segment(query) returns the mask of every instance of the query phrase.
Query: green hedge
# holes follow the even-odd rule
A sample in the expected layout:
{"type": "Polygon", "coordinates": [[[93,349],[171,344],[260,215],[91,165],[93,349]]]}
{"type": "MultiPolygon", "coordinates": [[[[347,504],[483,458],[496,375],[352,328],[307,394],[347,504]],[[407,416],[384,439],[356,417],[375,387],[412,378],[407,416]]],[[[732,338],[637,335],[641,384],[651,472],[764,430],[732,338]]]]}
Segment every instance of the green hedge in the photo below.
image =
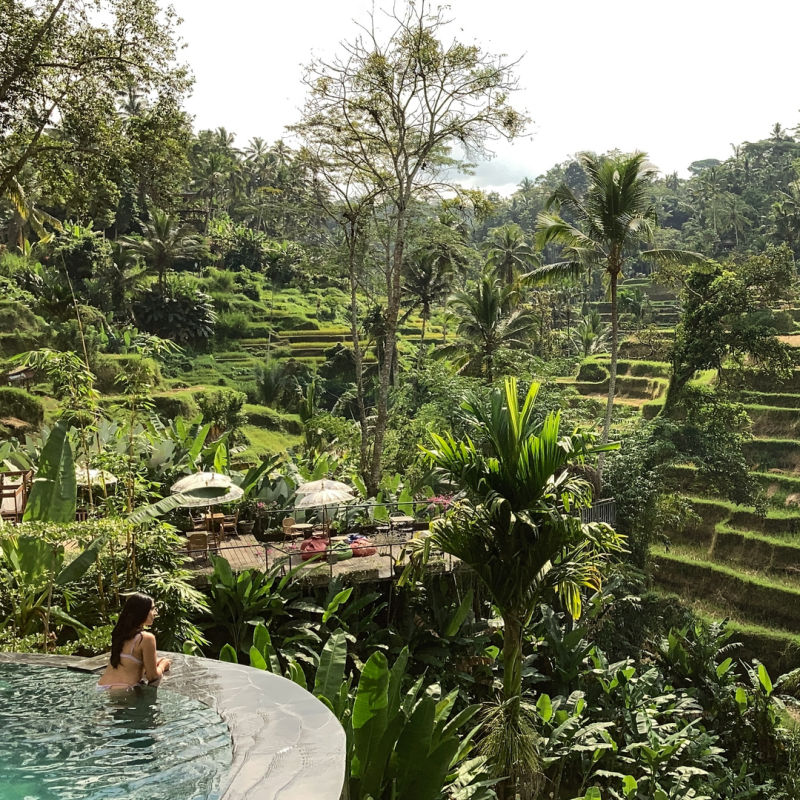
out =
{"type": "Polygon", "coordinates": [[[154,395],[152,399],[157,413],[164,419],[171,420],[180,416],[186,419],[193,419],[200,415],[200,411],[194,395],[191,391],[168,394],[154,395]]]}
{"type": "Polygon", "coordinates": [[[588,360],[581,363],[578,374],[577,380],[583,382],[598,383],[608,380],[609,376],[608,368],[594,360],[588,360]]]}
{"type": "Polygon", "coordinates": [[[152,359],[142,359],[140,355],[130,354],[101,354],[95,361],[94,370],[96,376],[95,387],[103,394],[117,394],[120,390],[119,377],[129,372],[134,364],[141,364],[145,366],[151,384],[155,387],[160,386],[162,381],[160,369],[157,363],[152,359]]]}
{"type": "Polygon", "coordinates": [[[0,330],[12,332],[42,333],[47,327],[44,319],[34,314],[28,306],[18,300],[1,300],[0,305],[0,330]]]}
{"type": "Polygon", "coordinates": [[[44,337],[41,333],[36,333],[23,331],[7,332],[0,333],[0,357],[9,357],[32,350],[37,349],[45,344],[44,337]]]}
{"type": "Polygon", "coordinates": [[[292,434],[298,435],[303,432],[303,426],[299,418],[295,415],[283,414],[267,406],[256,404],[246,404],[243,409],[247,416],[249,425],[271,430],[277,430],[292,434]]]}
{"type": "Polygon", "coordinates": [[[0,417],[14,417],[37,427],[43,422],[44,410],[41,400],[22,389],[11,387],[0,387],[0,417]]]}

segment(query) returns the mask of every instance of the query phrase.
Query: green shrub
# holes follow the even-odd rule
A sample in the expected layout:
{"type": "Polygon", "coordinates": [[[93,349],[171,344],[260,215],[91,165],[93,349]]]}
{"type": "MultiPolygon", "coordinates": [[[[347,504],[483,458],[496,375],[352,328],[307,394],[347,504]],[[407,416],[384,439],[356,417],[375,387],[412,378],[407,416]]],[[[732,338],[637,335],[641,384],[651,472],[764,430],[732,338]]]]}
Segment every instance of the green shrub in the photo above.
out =
{"type": "Polygon", "coordinates": [[[94,364],[94,370],[96,377],[95,386],[97,390],[104,394],[114,394],[120,391],[119,377],[129,373],[133,364],[140,365],[146,369],[149,383],[155,386],[159,386],[162,380],[159,365],[153,359],[145,358],[135,354],[100,354],[94,364]]]}
{"type": "Polygon", "coordinates": [[[0,332],[0,357],[9,357],[32,350],[37,349],[43,345],[42,336],[38,334],[26,332],[0,332]]]}
{"type": "Polygon", "coordinates": [[[579,381],[592,382],[601,382],[607,380],[609,376],[608,370],[596,361],[590,360],[582,363],[577,376],[579,381]]]}
{"type": "Polygon", "coordinates": [[[222,339],[239,339],[248,337],[249,327],[249,321],[247,316],[244,312],[238,311],[231,311],[219,315],[216,328],[217,336],[222,339]]]}
{"type": "Polygon", "coordinates": [[[266,322],[250,322],[245,333],[242,338],[267,338],[272,335],[274,339],[274,330],[273,326],[266,322]]]}
{"type": "Polygon", "coordinates": [[[235,282],[234,276],[229,272],[211,268],[207,272],[207,277],[205,283],[210,293],[218,292],[225,293],[229,293],[234,290],[235,282]]]}
{"type": "Polygon", "coordinates": [[[648,401],[642,404],[641,411],[643,418],[647,420],[652,420],[658,415],[663,408],[664,405],[663,400],[655,400],[653,401],[648,401]]]}
{"type": "Polygon", "coordinates": [[[276,327],[284,331],[301,330],[319,330],[320,326],[318,322],[307,318],[307,317],[294,314],[284,314],[276,313],[272,319],[276,327]]]}
{"type": "Polygon", "coordinates": [[[1,300],[0,305],[0,330],[10,332],[43,332],[47,326],[45,320],[35,314],[25,303],[15,300],[1,300]]]}
{"type": "Polygon", "coordinates": [[[243,407],[247,415],[248,424],[269,430],[277,430],[297,435],[303,433],[303,426],[299,419],[294,416],[290,416],[283,414],[276,410],[264,405],[253,404],[249,404],[243,407]]]}
{"type": "Polygon", "coordinates": [[[197,343],[207,340],[213,335],[216,317],[210,296],[196,289],[182,275],[180,279],[169,279],[163,295],[157,287],[153,287],[141,295],[134,307],[135,318],[138,326],[146,331],[183,344],[197,343]]]}
{"type": "Polygon", "coordinates": [[[792,315],[786,311],[778,311],[773,313],[773,324],[777,331],[782,334],[791,334],[794,330],[794,319],[792,315]]]}
{"type": "MultiPolygon", "coordinates": [[[[240,430],[247,422],[247,415],[242,411],[247,398],[245,394],[231,389],[219,389],[221,390],[200,394],[197,399],[203,418],[203,423],[212,423],[212,434],[218,436],[229,430],[234,434],[240,430]]],[[[231,439],[236,440],[235,434],[231,439]]]]}
{"type": "Polygon", "coordinates": [[[199,415],[199,408],[194,395],[192,392],[181,392],[169,394],[154,395],[152,399],[157,413],[162,417],[166,419],[173,419],[180,417],[187,419],[193,419],[199,415]]]}
{"type": "Polygon", "coordinates": [[[11,387],[0,387],[0,417],[15,417],[36,426],[40,425],[43,420],[44,412],[42,402],[36,397],[22,389],[11,387]]]}

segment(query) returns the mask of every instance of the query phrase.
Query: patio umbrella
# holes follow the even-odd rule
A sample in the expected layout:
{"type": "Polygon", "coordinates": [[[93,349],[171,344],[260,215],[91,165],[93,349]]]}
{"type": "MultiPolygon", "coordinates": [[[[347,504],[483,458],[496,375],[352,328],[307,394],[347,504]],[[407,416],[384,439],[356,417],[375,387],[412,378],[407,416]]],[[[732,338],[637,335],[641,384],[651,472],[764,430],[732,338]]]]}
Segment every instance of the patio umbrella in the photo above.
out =
{"type": "Polygon", "coordinates": [[[242,489],[234,484],[229,476],[213,472],[199,472],[180,479],[170,488],[171,494],[181,494],[181,507],[209,507],[235,501],[242,498],[244,493],[242,489]]]}
{"type": "Polygon", "coordinates": [[[352,492],[346,485],[333,481],[318,481],[319,484],[336,484],[336,486],[344,488],[324,488],[318,489],[312,493],[303,493],[299,500],[296,501],[295,508],[317,508],[321,507],[323,510],[323,526],[327,521],[327,507],[340,505],[354,499],[352,492]]]}
{"type": "Polygon", "coordinates": [[[234,484],[230,476],[219,473],[207,471],[208,472],[198,472],[184,477],[171,486],[170,492],[175,493],[180,493],[191,492],[197,489],[210,488],[228,488],[234,484]]]}
{"type": "Polygon", "coordinates": [[[88,469],[79,465],[75,467],[76,481],[79,486],[88,486],[91,482],[92,486],[96,484],[100,485],[104,484],[107,486],[118,483],[118,478],[108,471],[99,469],[88,469]]]}
{"type": "Polygon", "coordinates": [[[337,491],[346,493],[352,495],[352,489],[348,485],[338,481],[323,479],[302,484],[296,489],[296,494],[301,495],[306,495],[313,494],[324,491],[337,491]]]}

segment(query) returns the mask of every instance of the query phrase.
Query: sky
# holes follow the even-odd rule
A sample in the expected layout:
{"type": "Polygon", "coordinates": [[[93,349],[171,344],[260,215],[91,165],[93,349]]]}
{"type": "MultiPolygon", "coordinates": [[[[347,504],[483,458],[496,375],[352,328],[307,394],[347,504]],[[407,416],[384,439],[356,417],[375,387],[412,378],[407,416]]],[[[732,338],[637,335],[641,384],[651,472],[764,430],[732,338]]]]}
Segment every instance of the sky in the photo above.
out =
{"type": "MultiPolygon", "coordinates": [[[[520,87],[511,102],[533,119],[528,134],[512,143],[496,143],[494,159],[480,165],[466,184],[510,194],[524,177],[534,178],[579,151],[644,150],[661,171],[684,174],[692,160],[729,157],[732,145],[767,137],[776,121],[791,131],[800,121],[800,95],[796,38],[800,23],[800,1],[786,0],[673,0],[669,4],[650,0],[451,0],[452,34],[461,40],[520,61],[516,69],[520,87]]],[[[236,134],[236,144],[242,146],[254,135],[272,141],[286,135],[284,128],[298,120],[303,102],[302,67],[314,56],[332,56],[357,32],[356,21],[365,21],[373,3],[360,0],[170,0],[184,21],[179,30],[186,46],[180,54],[195,75],[195,86],[187,104],[197,129],[223,127],[236,134]]],[[[388,5],[375,1],[378,10],[388,5]]]]}

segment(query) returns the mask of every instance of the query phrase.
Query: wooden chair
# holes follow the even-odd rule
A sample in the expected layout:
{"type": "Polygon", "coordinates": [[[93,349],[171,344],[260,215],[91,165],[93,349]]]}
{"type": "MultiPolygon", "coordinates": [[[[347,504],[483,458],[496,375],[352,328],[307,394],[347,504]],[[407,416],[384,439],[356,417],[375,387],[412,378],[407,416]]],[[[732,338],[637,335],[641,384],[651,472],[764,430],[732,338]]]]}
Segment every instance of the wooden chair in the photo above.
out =
{"type": "Polygon", "coordinates": [[[201,532],[197,532],[188,534],[186,548],[188,556],[192,558],[198,558],[205,561],[208,557],[209,547],[209,534],[201,532]]]}
{"type": "Polygon", "coordinates": [[[207,527],[205,518],[202,514],[198,515],[193,514],[189,514],[193,526],[192,530],[195,532],[207,532],[207,527]]]}
{"type": "Polygon", "coordinates": [[[224,537],[226,535],[238,536],[238,522],[239,514],[238,510],[232,515],[225,515],[222,520],[220,527],[224,537]]]}
{"type": "Polygon", "coordinates": [[[288,517],[283,519],[282,524],[283,535],[285,540],[290,539],[293,535],[292,528],[296,523],[296,519],[293,517],[288,517]]]}
{"type": "Polygon", "coordinates": [[[17,522],[21,521],[25,508],[28,494],[32,481],[32,473],[22,472],[10,472],[8,473],[0,473],[0,514],[4,521],[17,522]]]}

